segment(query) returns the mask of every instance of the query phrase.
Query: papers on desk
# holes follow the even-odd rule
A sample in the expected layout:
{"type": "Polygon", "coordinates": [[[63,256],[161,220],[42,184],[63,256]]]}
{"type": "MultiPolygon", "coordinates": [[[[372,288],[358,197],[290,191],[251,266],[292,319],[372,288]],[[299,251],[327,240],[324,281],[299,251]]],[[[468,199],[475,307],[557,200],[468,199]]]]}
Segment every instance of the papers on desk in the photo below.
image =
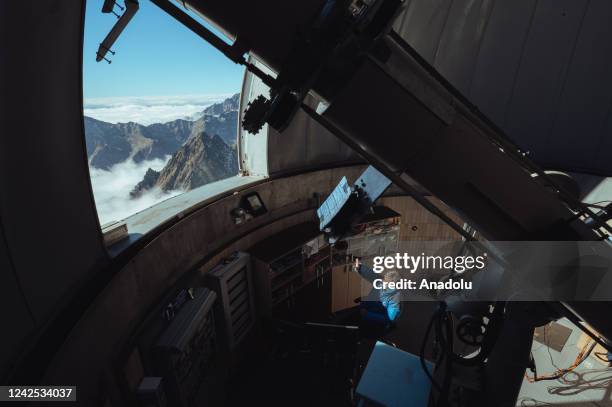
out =
{"type": "Polygon", "coordinates": [[[352,192],[347,180],[344,176],[340,182],[317,211],[320,222],[320,230],[323,230],[333,219],[340,211],[349,198],[352,192]]]}

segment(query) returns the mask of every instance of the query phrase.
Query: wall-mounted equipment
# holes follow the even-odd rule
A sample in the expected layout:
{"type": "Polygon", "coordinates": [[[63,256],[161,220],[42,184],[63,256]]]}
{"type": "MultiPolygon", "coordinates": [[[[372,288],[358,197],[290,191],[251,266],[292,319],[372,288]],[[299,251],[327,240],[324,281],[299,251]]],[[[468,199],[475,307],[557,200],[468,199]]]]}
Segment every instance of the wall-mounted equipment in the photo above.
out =
{"type": "Polygon", "coordinates": [[[108,53],[114,56],[115,52],[111,48],[139,9],[139,4],[137,0],[125,0],[125,7],[117,6],[122,10],[126,9],[120,16],[114,12],[115,2],[105,1],[102,10],[103,13],[113,13],[118,19],[118,20],[104,39],[99,45],[99,47],[96,53],[96,62],[99,62],[103,60],[110,64],[112,61],[107,58],[108,53]]]}
{"type": "Polygon", "coordinates": [[[251,272],[251,260],[249,254],[242,252],[236,252],[207,273],[207,283],[219,298],[220,323],[224,337],[223,343],[227,344],[229,351],[233,350],[249,332],[255,323],[255,311],[253,287],[251,272]]]}
{"type": "Polygon", "coordinates": [[[187,300],[174,317],[155,345],[154,350],[158,372],[163,379],[169,405],[183,407],[194,406],[205,390],[207,373],[213,362],[213,358],[216,352],[216,341],[214,316],[212,308],[217,297],[215,293],[205,288],[195,288],[193,292],[193,299],[187,300]]]}
{"type": "Polygon", "coordinates": [[[259,216],[267,212],[267,210],[263,201],[257,192],[252,192],[243,196],[241,200],[241,207],[249,214],[254,217],[259,216]]]}
{"type": "Polygon", "coordinates": [[[265,214],[267,209],[263,201],[257,192],[252,192],[245,195],[241,198],[239,207],[235,208],[230,211],[230,214],[235,224],[240,224],[253,218],[265,214]]]}

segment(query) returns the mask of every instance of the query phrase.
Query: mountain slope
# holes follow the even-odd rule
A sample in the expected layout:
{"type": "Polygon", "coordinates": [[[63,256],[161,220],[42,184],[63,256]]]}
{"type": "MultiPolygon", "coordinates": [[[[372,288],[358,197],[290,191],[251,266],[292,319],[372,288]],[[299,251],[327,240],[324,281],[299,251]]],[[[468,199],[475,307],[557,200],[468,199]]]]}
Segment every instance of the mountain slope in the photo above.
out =
{"type": "Polygon", "coordinates": [[[199,134],[204,131],[210,134],[215,134],[221,137],[225,143],[231,146],[235,145],[237,137],[237,127],[239,104],[239,94],[235,94],[221,102],[209,106],[202,112],[202,116],[193,123],[192,134],[199,134]]]}
{"type": "Polygon", "coordinates": [[[237,111],[239,107],[240,98],[239,97],[241,94],[237,93],[226,99],[221,102],[213,104],[209,106],[202,111],[202,116],[208,115],[218,116],[228,112],[237,111]]]}
{"type": "Polygon", "coordinates": [[[121,131],[118,126],[108,123],[87,117],[84,118],[87,154],[89,163],[92,167],[106,169],[117,163],[122,162],[129,158],[131,154],[132,147],[127,137],[121,131]]]}
{"type": "Polygon", "coordinates": [[[84,117],[88,161],[93,168],[107,169],[130,158],[137,162],[165,157],[172,154],[189,138],[194,123],[184,120],[178,120],[167,123],[144,126],[134,122],[111,124],[88,117],[84,117]]]}
{"type": "Polygon", "coordinates": [[[144,178],[134,189],[131,193],[131,197],[137,197],[152,188],[159,188],[164,191],[179,190],[190,190],[209,183],[232,176],[237,174],[238,170],[237,154],[235,148],[229,146],[216,134],[212,136],[205,132],[191,137],[184,145],[180,147],[163,169],[159,172],[149,169],[144,178]]]}
{"type": "Polygon", "coordinates": [[[232,146],[236,144],[237,136],[237,126],[238,114],[237,110],[232,110],[234,111],[224,112],[218,116],[214,116],[206,114],[202,117],[194,122],[192,128],[192,134],[199,134],[203,132],[218,135],[227,145],[232,146]]]}

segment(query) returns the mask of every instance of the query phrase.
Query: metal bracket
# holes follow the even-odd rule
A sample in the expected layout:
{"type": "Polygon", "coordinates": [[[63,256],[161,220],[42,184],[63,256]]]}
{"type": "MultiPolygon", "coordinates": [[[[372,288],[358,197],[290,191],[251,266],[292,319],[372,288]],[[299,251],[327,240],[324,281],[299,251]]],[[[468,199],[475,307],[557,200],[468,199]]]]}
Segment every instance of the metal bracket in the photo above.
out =
{"type": "Polygon", "coordinates": [[[113,8],[115,5],[123,10],[123,7],[119,6],[115,2],[105,1],[101,12],[115,14],[118,18],[118,20],[101,43],[96,53],[96,61],[99,62],[104,60],[110,64],[112,62],[106,57],[109,52],[114,56],[115,52],[111,50],[111,48],[125,28],[139,9],[139,4],[137,0],[125,0],[125,11],[120,17],[114,12],[113,8]]]}

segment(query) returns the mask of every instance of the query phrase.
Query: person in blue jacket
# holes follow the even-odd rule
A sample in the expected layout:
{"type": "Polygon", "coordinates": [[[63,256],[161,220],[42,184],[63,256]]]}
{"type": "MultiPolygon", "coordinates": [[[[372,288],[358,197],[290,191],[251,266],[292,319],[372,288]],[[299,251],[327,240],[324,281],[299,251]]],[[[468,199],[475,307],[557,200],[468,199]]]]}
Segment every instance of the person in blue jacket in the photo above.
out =
{"type": "MultiPolygon", "coordinates": [[[[395,320],[399,317],[401,310],[401,293],[395,289],[380,289],[372,288],[368,295],[362,298],[360,304],[363,319],[368,322],[381,324],[385,329],[390,327],[395,320]]],[[[398,281],[400,277],[396,270],[388,270],[382,274],[376,274],[373,270],[366,266],[357,257],[353,266],[353,270],[359,273],[360,276],[371,283],[376,279],[382,278],[384,282],[398,281]]]]}

